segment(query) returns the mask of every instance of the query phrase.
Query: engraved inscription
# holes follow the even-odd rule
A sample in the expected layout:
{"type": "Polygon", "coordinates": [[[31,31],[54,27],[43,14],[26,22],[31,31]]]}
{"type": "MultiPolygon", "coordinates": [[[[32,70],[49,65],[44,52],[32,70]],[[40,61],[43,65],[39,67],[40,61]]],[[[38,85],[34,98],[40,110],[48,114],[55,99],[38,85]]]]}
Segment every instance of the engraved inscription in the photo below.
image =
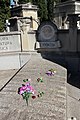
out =
{"type": "Polygon", "coordinates": [[[5,36],[1,36],[0,39],[0,50],[8,50],[10,48],[7,46],[12,45],[12,43],[9,39],[9,37],[5,36]]]}
{"type": "Polygon", "coordinates": [[[16,51],[20,51],[21,49],[20,39],[20,35],[3,35],[5,36],[0,36],[0,52],[5,52],[16,51]]]}
{"type": "Polygon", "coordinates": [[[53,42],[36,42],[36,48],[48,48],[46,49],[50,48],[48,49],[53,48],[57,48],[61,47],[60,42],[61,41],[57,41],[53,42]]]}
{"type": "Polygon", "coordinates": [[[41,43],[41,46],[48,47],[54,47],[55,45],[55,43],[49,44],[51,43],[41,43]]]}

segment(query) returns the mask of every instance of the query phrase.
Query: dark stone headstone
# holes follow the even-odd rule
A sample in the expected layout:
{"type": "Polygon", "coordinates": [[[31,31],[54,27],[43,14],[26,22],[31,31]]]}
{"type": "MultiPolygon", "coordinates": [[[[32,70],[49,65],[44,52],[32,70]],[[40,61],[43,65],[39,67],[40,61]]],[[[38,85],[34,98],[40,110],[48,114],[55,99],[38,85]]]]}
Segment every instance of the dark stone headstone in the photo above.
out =
{"type": "Polygon", "coordinates": [[[39,49],[48,49],[46,50],[56,48],[60,47],[60,41],[57,40],[57,31],[58,31],[57,27],[53,22],[49,21],[44,21],[46,22],[42,22],[38,28],[36,36],[37,36],[37,40],[36,47],[37,49],[41,48],[39,49]]]}
{"type": "Polygon", "coordinates": [[[37,34],[37,40],[41,42],[41,41],[45,41],[48,42],[46,41],[52,42],[56,40],[57,40],[57,27],[53,22],[47,21],[46,22],[42,22],[40,26],[38,27],[37,34]]]}

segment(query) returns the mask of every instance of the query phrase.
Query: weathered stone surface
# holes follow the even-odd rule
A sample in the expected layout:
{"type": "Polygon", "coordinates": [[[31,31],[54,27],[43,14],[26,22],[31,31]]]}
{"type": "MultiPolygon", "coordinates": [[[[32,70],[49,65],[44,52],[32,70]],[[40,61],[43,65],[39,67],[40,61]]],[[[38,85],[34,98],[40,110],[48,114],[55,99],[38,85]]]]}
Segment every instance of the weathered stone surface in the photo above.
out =
{"type": "Polygon", "coordinates": [[[31,59],[18,73],[8,84],[0,93],[0,120],[66,120],[66,75],[67,77],[66,71],[64,68],[52,62],[42,58],[40,55],[35,54],[34,56],[33,54],[31,59]],[[26,103],[18,93],[18,89],[21,85],[23,83],[23,79],[25,79],[26,78],[31,78],[32,81],[31,82],[35,89],[38,90],[42,90],[44,93],[43,97],[34,99],[29,98],[29,104],[27,107],[26,103]],[[53,76],[47,76],[45,73],[51,68],[55,69],[58,72],[53,76]],[[43,79],[43,83],[39,83],[39,85],[36,80],[40,77],[44,78],[43,79]]]}

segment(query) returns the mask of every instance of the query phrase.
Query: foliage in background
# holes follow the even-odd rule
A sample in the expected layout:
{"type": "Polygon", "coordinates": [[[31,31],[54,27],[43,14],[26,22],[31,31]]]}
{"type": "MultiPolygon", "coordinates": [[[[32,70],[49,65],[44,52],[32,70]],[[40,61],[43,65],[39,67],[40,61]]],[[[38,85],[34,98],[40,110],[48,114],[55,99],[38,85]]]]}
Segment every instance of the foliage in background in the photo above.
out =
{"type": "MultiPolygon", "coordinates": [[[[61,0],[19,0],[18,4],[19,3],[20,4],[24,4],[30,2],[33,4],[38,6],[39,10],[38,11],[38,15],[40,18],[40,20],[41,22],[47,20],[51,20],[52,21],[54,17],[53,14],[54,9],[53,9],[55,1],[56,3],[60,1],[61,0]]],[[[6,18],[7,20],[10,16],[10,0],[0,0],[0,32],[3,32],[4,30],[6,18]]]]}
{"type": "Polygon", "coordinates": [[[38,4],[37,4],[39,8],[38,15],[40,17],[40,21],[44,21],[48,19],[48,14],[47,5],[45,1],[46,0],[38,0],[38,4]]]}
{"type": "Polygon", "coordinates": [[[5,27],[5,23],[6,19],[8,19],[10,16],[10,6],[9,8],[10,5],[9,0],[0,0],[0,32],[3,32],[5,27]]]}
{"type": "Polygon", "coordinates": [[[30,2],[32,3],[32,0],[19,0],[18,4],[19,3],[20,4],[24,4],[30,2]]]}
{"type": "Polygon", "coordinates": [[[48,18],[49,20],[53,20],[54,15],[53,17],[54,5],[54,0],[47,0],[47,6],[48,14],[48,18]]]}

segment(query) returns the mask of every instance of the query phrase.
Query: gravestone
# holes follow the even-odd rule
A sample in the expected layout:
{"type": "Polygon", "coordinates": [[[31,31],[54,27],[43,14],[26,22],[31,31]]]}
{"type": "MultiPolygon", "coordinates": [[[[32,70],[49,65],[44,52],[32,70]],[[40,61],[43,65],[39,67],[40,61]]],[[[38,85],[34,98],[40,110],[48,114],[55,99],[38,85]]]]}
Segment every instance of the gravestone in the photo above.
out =
{"type": "Polygon", "coordinates": [[[38,28],[36,36],[37,36],[36,49],[50,49],[59,48],[60,46],[60,42],[57,38],[57,30],[58,32],[57,26],[53,23],[49,21],[48,21],[41,23],[41,24],[38,28]]]}

